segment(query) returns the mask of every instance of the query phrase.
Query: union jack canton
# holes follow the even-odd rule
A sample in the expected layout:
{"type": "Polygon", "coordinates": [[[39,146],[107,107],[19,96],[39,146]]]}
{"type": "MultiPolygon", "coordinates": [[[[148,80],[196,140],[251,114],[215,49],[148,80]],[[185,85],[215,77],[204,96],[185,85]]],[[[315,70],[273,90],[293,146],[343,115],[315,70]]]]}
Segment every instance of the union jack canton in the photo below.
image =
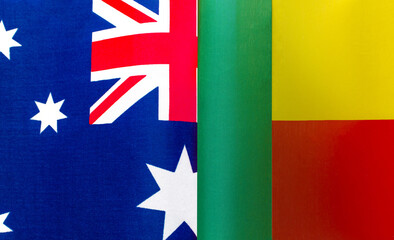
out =
{"type": "Polygon", "coordinates": [[[197,239],[197,90],[197,0],[34,0],[0,0],[0,168],[0,239],[58,240],[151,239],[197,239]]]}

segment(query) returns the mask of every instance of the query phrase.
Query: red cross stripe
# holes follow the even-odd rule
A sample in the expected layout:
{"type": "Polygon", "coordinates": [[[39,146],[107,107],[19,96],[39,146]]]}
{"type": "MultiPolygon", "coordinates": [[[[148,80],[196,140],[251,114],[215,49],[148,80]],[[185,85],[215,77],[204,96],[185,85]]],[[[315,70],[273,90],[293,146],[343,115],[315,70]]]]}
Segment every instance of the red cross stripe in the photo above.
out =
{"type": "MultiPolygon", "coordinates": [[[[169,33],[153,33],[132,35],[93,42],[92,49],[92,72],[116,68],[140,65],[155,64],[169,64],[170,77],[169,88],[169,121],[176,121],[196,122],[197,91],[196,85],[197,52],[196,19],[197,10],[195,1],[186,1],[170,0],[170,29],[169,33]]],[[[120,1],[110,0],[106,0],[105,2],[115,3],[120,1]]],[[[138,18],[142,21],[150,21],[148,20],[143,18],[138,18]]],[[[133,87],[132,83],[129,88],[133,87]]]]}

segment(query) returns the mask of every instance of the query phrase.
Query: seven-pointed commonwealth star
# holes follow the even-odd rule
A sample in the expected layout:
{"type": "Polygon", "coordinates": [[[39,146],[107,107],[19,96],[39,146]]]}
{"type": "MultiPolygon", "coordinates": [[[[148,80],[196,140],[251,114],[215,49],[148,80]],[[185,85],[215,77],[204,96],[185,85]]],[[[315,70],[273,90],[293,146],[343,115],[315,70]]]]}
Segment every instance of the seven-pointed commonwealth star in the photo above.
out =
{"type": "Polygon", "coordinates": [[[57,131],[57,121],[63,119],[67,118],[67,116],[60,112],[60,109],[64,101],[64,100],[54,103],[51,93],[49,95],[46,104],[35,101],[36,104],[40,112],[30,119],[32,120],[41,121],[41,126],[40,133],[41,133],[49,126],[51,126],[56,133],[57,131]]]}
{"type": "Polygon", "coordinates": [[[9,214],[10,213],[3,213],[5,214],[1,214],[0,217],[0,233],[4,233],[11,232],[13,231],[5,225],[4,222],[5,221],[9,214]]]}
{"type": "Polygon", "coordinates": [[[185,221],[197,236],[197,173],[193,173],[186,147],[184,147],[178,164],[174,173],[163,169],[148,165],[149,169],[161,190],[143,202],[137,207],[155,210],[165,211],[164,230],[163,239],[166,239],[185,221]]]}
{"type": "Polygon", "coordinates": [[[1,22],[0,20],[0,52],[2,52],[10,61],[10,48],[13,47],[19,47],[22,45],[12,39],[14,35],[18,29],[17,28],[7,31],[6,30],[2,20],[1,22]]]}

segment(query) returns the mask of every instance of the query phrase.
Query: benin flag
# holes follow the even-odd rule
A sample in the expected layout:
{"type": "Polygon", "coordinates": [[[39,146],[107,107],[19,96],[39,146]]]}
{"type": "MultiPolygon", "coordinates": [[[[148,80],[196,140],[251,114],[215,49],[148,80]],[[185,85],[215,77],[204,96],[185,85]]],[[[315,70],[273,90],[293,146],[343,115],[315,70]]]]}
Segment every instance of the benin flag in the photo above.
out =
{"type": "Polygon", "coordinates": [[[394,235],[394,22],[394,2],[390,0],[375,1],[371,0],[301,0],[297,1],[273,0],[273,96],[272,100],[273,118],[272,132],[273,146],[272,172],[273,182],[273,238],[278,240],[295,239],[359,240],[384,239],[393,239],[394,235]]]}

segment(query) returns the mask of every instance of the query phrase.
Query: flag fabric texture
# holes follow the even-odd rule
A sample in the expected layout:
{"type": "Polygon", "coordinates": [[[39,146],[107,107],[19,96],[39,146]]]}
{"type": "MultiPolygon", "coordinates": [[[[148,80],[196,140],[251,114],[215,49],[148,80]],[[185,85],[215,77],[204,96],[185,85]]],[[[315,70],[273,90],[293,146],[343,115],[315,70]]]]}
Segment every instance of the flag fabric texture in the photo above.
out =
{"type": "Polygon", "coordinates": [[[273,122],[272,126],[273,142],[273,239],[328,239],[349,240],[392,239],[394,235],[394,154],[393,150],[394,108],[394,74],[392,65],[394,53],[392,41],[394,36],[393,17],[394,5],[393,1],[327,1],[302,0],[298,1],[273,0],[273,103],[273,122]]]}
{"type": "Polygon", "coordinates": [[[271,48],[271,0],[213,0],[200,1],[199,42],[199,118],[198,138],[199,174],[199,205],[198,209],[199,237],[208,240],[268,239],[272,239],[271,210],[271,48]]]}
{"type": "Polygon", "coordinates": [[[197,15],[197,4],[195,0],[185,1],[161,0],[95,0],[91,1],[23,0],[0,0],[0,181],[0,239],[197,239],[197,125],[196,121],[197,15]]]}
{"type": "Polygon", "coordinates": [[[66,2],[54,0],[0,0],[0,239],[197,239],[197,134],[199,138],[198,236],[203,239],[351,240],[390,239],[394,236],[394,151],[392,146],[394,130],[393,40],[394,4],[390,1],[273,0],[271,13],[271,1],[261,0],[200,1],[199,32],[197,36],[197,0],[75,0],[66,2]],[[197,38],[199,42],[199,125],[197,133],[197,38]]]}

